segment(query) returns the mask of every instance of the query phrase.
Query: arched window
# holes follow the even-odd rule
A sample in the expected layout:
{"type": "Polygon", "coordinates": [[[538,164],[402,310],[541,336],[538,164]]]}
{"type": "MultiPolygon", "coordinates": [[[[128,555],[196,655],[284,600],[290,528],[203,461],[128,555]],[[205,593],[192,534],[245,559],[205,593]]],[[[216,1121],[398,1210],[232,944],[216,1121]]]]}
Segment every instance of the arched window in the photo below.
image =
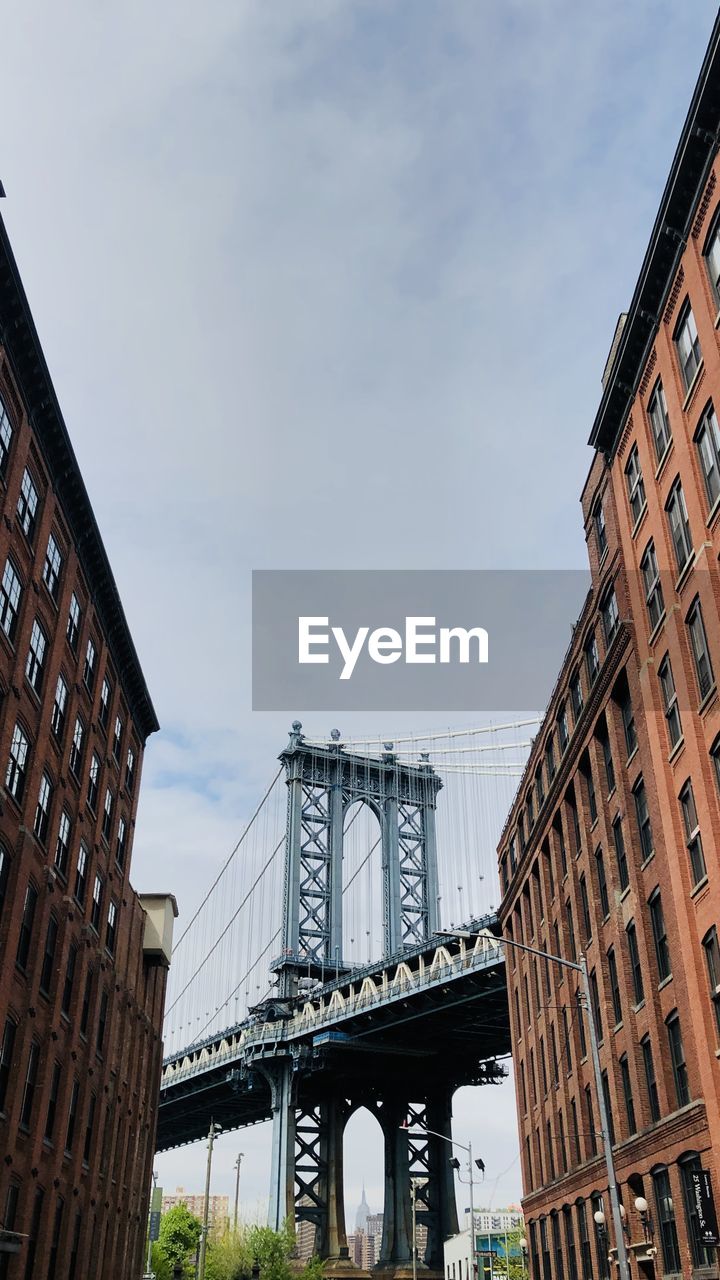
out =
{"type": "Polygon", "coordinates": [[[681,1273],[681,1265],[674,1206],[668,1169],[663,1165],[651,1170],[656,1206],[657,1220],[662,1252],[664,1273],[681,1273]]]}
{"type": "Polygon", "coordinates": [[[683,1194],[688,1235],[690,1242],[694,1267],[713,1267],[716,1261],[715,1250],[703,1243],[702,1230],[700,1220],[700,1192],[704,1176],[701,1159],[697,1152],[692,1151],[682,1155],[678,1161],[683,1189],[683,1194]]]}

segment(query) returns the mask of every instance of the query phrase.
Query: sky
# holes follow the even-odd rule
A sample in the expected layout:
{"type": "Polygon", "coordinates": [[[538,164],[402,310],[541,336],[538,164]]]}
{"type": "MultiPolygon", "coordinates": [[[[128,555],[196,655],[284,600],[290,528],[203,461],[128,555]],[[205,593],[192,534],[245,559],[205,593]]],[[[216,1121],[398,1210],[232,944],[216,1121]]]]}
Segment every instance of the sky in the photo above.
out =
{"type": "MultiPolygon", "coordinates": [[[[292,707],[285,716],[250,712],[249,591],[252,568],[585,568],[579,495],[591,458],[587,442],[617,316],[629,301],[715,14],[711,3],[529,0],[225,0],[57,6],[43,0],[15,1],[4,14],[0,70],[2,208],[45,353],[108,551],[163,731],[148,744],[132,866],[136,889],[174,891],[186,921],[267,784],[293,717],[326,734],[330,718],[292,707]]],[[[456,1132],[470,1137],[487,1164],[486,1199],[499,1206],[520,1196],[513,1093],[509,1084],[487,1098],[465,1091],[455,1099],[456,1132]]],[[[267,1126],[218,1140],[213,1190],[233,1194],[235,1154],[244,1150],[240,1195],[245,1213],[261,1212],[269,1174],[267,1126]]],[[[352,1217],[365,1179],[371,1209],[380,1209],[381,1157],[378,1141],[355,1121],[345,1179],[352,1217]]],[[[201,1189],[205,1152],[202,1144],[157,1158],[161,1183],[201,1189]]],[[[389,733],[399,726],[358,714],[342,726],[344,733],[389,733]]]]}

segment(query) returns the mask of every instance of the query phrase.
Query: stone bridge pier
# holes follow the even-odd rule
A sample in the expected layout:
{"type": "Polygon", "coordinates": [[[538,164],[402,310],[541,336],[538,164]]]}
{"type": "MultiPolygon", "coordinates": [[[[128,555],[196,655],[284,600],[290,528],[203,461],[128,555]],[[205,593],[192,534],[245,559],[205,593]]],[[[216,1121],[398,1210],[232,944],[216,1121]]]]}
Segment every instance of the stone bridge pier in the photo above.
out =
{"type": "Polygon", "coordinates": [[[358,1273],[348,1254],[344,1206],[344,1136],[348,1119],[363,1106],[376,1118],[383,1136],[384,1162],[383,1236],[376,1272],[399,1278],[412,1275],[412,1217],[411,1182],[416,1179],[416,1222],[427,1229],[426,1243],[418,1253],[417,1268],[429,1276],[443,1274],[443,1241],[458,1230],[450,1145],[451,1129],[451,1090],[439,1086],[426,1092],[379,1084],[364,1088],[343,1080],[340,1073],[309,1090],[305,1082],[300,1098],[295,1094],[291,1062],[261,1068],[271,1081],[273,1093],[273,1181],[269,1220],[277,1230],[288,1218],[314,1225],[314,1252],[327,1263],[326,1275],[358,1273]]]}

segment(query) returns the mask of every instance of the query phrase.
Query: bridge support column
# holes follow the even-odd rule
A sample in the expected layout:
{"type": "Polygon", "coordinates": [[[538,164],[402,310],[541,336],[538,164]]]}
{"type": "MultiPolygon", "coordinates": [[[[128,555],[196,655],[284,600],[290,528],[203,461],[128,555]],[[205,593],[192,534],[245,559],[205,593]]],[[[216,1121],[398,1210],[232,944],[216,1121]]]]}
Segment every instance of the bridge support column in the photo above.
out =
{"type": "Polygon", "coordinates": [[[382,1112],[382,1123],[384,1138],[385,1165],[383,1233],[379,1265],[382,1269],[405,1273],[412,1268],[412,1260],[409,1157],[407,1131],[401,1128],[407,1113],[406,1103],[393,1100],[385,1102],[382,1112]]]}
{"type": "Polygon", "coordinates": [[[331,1259],[338,1259],[342,1256],[347,1256],[347,1243],[344,1206],[344,1185],[343,1142],[345,1118],[343,1112],[343,1101],[333,1096],[323,1107],[327,1149],[327,1235],[325,1256],[331,1259]]]}
{"type": "Polygon", "coordinates": [[[264,1066],[260,1068],[269,1080],[272,1092],[273,1125],[272,1130],[271,1177],[268,1222],[273,1229],[280,1230],[288,1218],[292,1221],[294,1216],[295,1138],[295,1109],[293,1097],[293,1077],[292,1062],[288,1060],[274,1064],[272,1069],[264,1066]]]}
{"type": "MultiPolygon", "coordinates": [[[[443,1243],[449,1236],[457,1234],[459,1229],[456,1202],[454,1177],[450,1162],[453,1151],[449,1143],[429,1133],[427,1137],[427,1146],[429,1185],[429,1212],[427,1216],[428,1235],[424,1261],[432,1270],[443,1269],[443,1243]]],[[[426,1107],[427,1128],[451,1140],[452,1134],[452,1096],[450,1092],[429,1096],[426,1107]]]]}

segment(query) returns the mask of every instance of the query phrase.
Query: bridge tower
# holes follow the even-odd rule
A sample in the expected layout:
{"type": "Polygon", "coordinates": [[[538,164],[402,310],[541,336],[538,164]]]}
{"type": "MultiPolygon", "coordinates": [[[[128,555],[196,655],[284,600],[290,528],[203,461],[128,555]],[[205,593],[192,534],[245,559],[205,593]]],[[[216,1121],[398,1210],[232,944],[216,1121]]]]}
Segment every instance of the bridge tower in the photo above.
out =
{"type": "MultiPolygon", "coordinates": [[[[346,811],[356,800],[368,804],[379,820],[381,835],[384,956],[399,959],[406,950],[426,944],[438,927],[438,888],[435,811],[441,780],[427,761],[406,765],[395,756],[391,742],[374,758],[346,752],[336,730],[326,747],[306,742],[298,721],[280,758],[285,767],[288,792],[282,955],[273,966],[278,976],[278,998],[274,1002],[278,1015],[298,996],[300,978],[310,977],[325,982],[350,970],[343,960],[342,911],[343,832],[346,811]]],[[[315,1253],[339,1262],[341,1271],[348,1267],[343,1195],[343,1132],[350,1115],[364,1105],[377,1117],[383,1134],[385,1157],[384,1223],[381,1268],[397,1275],[409,1273],[412,1265],[410,1178],[420,1177],[417,1218],[429,1229],[425,1263],[435,1271],[442,1268],[442,1242],[458,1228],[448,1145],[427,1131],[451,1135],[451,1092],[438,1087],[436,1079],[424,1086],[421,1067],[385,1083],[370,1071],[366,1084],[327,1076],[315,1092],[303,1081],[300,1061],[291,1054],[259,1065],[272,1091],[273,1125],[270,1224],[278,1229],[286,1219],[309,1220],[315,1224],[315,1253]]]]}

